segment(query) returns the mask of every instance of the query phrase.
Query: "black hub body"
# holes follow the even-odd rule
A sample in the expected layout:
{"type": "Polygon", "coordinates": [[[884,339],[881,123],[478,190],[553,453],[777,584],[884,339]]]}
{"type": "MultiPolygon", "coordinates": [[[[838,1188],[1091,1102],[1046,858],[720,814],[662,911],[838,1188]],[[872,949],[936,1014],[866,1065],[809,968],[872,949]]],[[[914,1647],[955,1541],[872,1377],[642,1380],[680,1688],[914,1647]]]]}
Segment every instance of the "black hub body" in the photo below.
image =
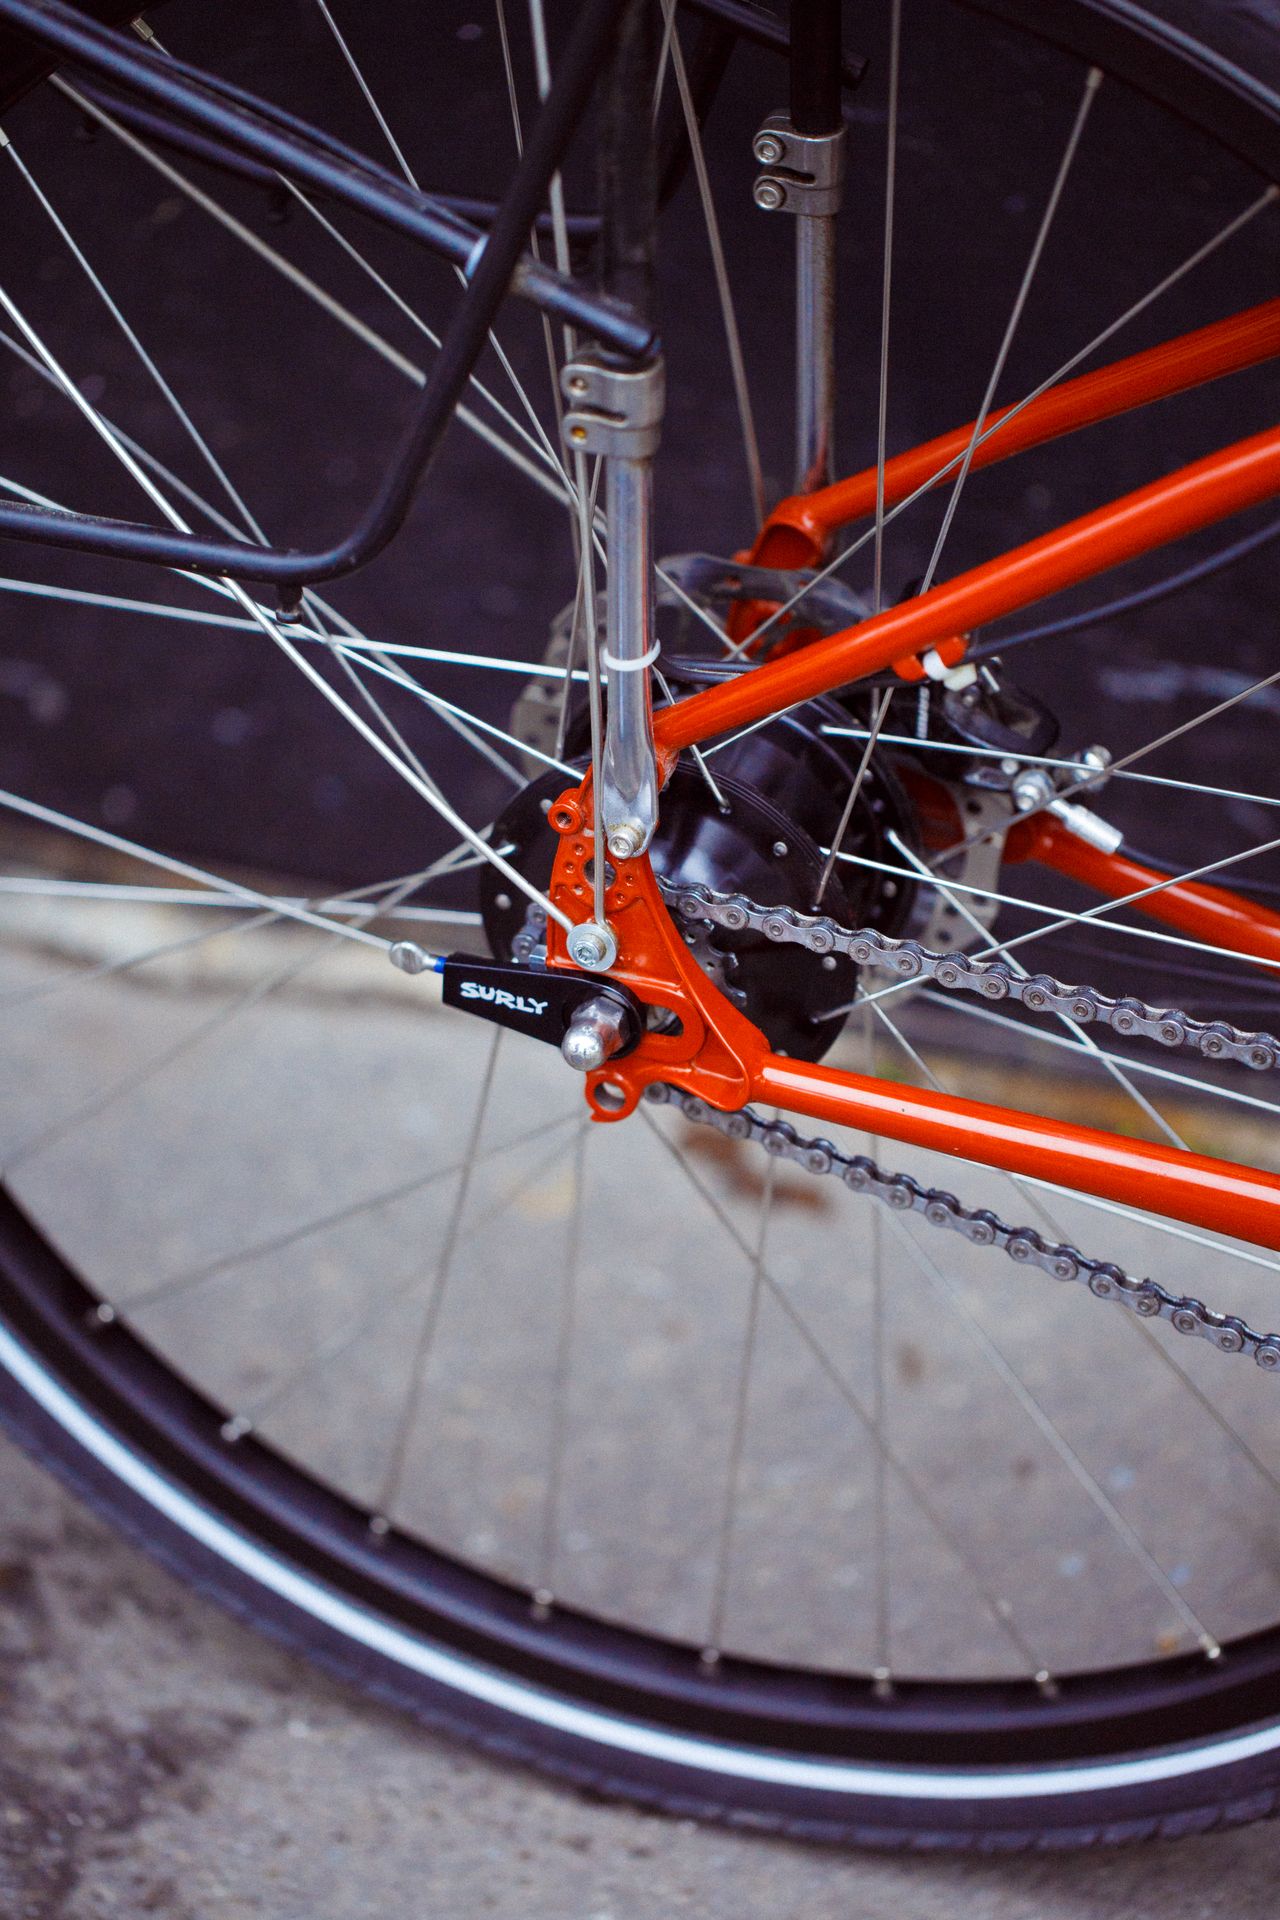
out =
{"type": "MultiPolygon", "coordinates": [[[[698,766],[685,756],[662,793],[660,826],[650,854],[657,877],[678,886],[701,885],[741,893],[759,905],[814,911],[823,867],[855,775],[863,743],[827,737],[823,723],[848,727],[849,712],[834,701],[818,701],[781,718],[712,754],[709,763],[723,810],[698,766]]],[[[772,944],[758,933],[703,928],[687,936],[705,970],[764,1033],[774,1049],[805,1060],[822,1057],[841,1030],[856,988],[857,968],[843,955],[814,955],[797,946],[772,944]]],[[[891,935],[903,928],[910,908],[911,883],[839,861],[821,897],[820,910],[847,926],[874,926],[891,935]]],[[[919,840],[910,801],[884,765],[869,769],[841,845],[844,852],[902,865],[884,836],[892,827],[913,847],[919,840]]],[[[545,810],[568,783],[554,771],[520,793],[496,825],[495,844],[512,844],[510,859],[542,889],[549,881],[555,843],[545,810]]],[[[506,960],[526,920],[526,904],[491,866],[481,876],[483,922],[495,956],[506,960]]]]}

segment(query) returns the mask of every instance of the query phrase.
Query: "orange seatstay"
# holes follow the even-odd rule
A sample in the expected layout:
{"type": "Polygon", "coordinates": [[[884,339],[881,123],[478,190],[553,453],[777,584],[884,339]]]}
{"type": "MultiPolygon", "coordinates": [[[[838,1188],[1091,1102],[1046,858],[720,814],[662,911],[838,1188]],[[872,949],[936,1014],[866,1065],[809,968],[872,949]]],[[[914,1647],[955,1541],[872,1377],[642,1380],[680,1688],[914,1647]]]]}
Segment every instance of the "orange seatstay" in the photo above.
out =
{"type": "MultiPolygon", "coordinates": [[[[1057,385],[1027,404],[993,411],[971,461],[972,469],[981,469],[1073,431],[1280,355],[1280,301],[1279,297],[1057,385]]],[[[755,564],[784,568],[819,566],[835,530],[875,511],[877,476],[874,466],[812,493],[784,499],[771,513],[750,556],[755,564]]],[[[932,480],[941,485],[943,468],[963,457],[974,431],[972,422],[887,460],[884,477],[885,507],[894,506],[932,480]]]]}
{"type": "MultiPolygon", "coordinates": [[[[1280,1179],[1265,1172],[999,1107],[898,1085],[776,1055],[758,1029],[721,994],[696,963],[666,910],[647,857],[614,864],[615,877],[606,894],[606,912],[619,940],[621,958],[608,977],[628,985],[645,1004],[673,1009],[682,1021],[679,1033],[649,1033],[634,1051],[587,1077],[587,1096],[595,1119],[611,1122],[631,1114],[648,1084],[658,1080],[695,1094],[717,1109],[732,1111],[753,1100],[1015,1174],[1031,1174],[1094,1195],[1271,1247],[1280,1247],[1280,1179]]],[[[549,897],[575,921],[590,915],[592,839],[581,790],[570,790],[559,798],[549,817],[559,833],[549,897]]],[[[548,925],[548,961],[553,966],[570,967],[563,928],[553,918],[548,925]]]]}
{"type": "Polygon", "coordinates": [[[770,715],[925,652],[939,642],[996,619],[1280,492],[1280,426],[1240,441],[864,621],[662,709],[655,717],[655,737],[660,751],[670,753],[770,715]]]}
{"type": "MultiPolygon", "coordinates": [[[[780,1056],[698,967],[666,909],[647,858],[616,863],[605,909],[619,940],[619,961],[610,973],[645,1001],[678,1014],[680,1031],[648,1033],[634,1051],[587,1078],[593,1116],[605,1122],[630,1114],[647,1085],[661,1079],[730,1112],[753,1100],[1015,1174],[1034,1175],[1071,1189],[1271,1247],[1280,1247],[1280,1178],[1266,1172],[990,1105],[897,1085],[780,1056]]],[[[1213,454],[856,626],[819,640],[661,710],[654,723],[660,762],[668,770],[680,750],[923,655],[931,648],[1280,492],[1280,428],[1272,428],[1213,454]]],[[[1030,405],[976,454],[978,465],[1280,351],[1280,299],[1060,387],[1030,405]]],[[[1219,889],[1179,882],[1141,903],[1144,912],[1263,961],[1280,953],[1280,921],[1219,889]]],[[[808,498],[788,522],[776,517],[766,536],[785,544],[754,556],[784,567],[816,559],[830,529],[871,509],[876,477],[870,472],[808,498]]],[[[563,795],[548,817],[559,835],[550,897],[575,923],[590,916],[592,842],[585,788],[563,795]]],[[[1043,821],[1028,829],[1023,850],[1117,898],[1163,879],[1136,862],[1100,855],[1043,821]]],[[[889,462],[885,497],[900,500],[969,443],[970,427],[889,462]]],[[[548,932],[549,964],[570,967],[563,929],[552,919],[548,932]]]]}

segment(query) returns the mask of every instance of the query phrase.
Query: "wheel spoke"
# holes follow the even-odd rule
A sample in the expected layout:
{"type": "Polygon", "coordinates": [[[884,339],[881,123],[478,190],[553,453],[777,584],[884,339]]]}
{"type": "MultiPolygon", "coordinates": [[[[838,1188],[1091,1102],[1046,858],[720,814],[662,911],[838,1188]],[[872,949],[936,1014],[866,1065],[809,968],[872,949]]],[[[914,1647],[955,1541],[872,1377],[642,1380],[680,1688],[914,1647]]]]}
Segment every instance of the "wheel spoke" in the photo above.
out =
{"type": "Polygon", "coordinates": [[[732,289],[699,126],[689,84],[675,11],[676,0],[662,0],[669,48],[700,199],[703,221],[710,249],[757,528],[764,523],[767,507],[764,480],[755,422],[732,289]]]}
{"type": "Polygon", "coordinates": [[[715,1662],[719,1657],[722,1642],[745,1442],[751,1380],[755,1362],[759,1316],[768,1233],[773,1211],[775,1161],[766,1163],[738,1369],[731,1434],[703,1654],[704,1661],[715,1662]]]}
{"type": "MultiPolygon", "coordinates": [[[[976,444],[980,446],[996,435],[1042,395],[1061,382],[1179,282],[1280,199],[1280,187],[1270,186],[1162,279],[1039,384],[980,433],[976,444]]],[[[874,527],[853,539],[756,628],[751,637],[756,643],[779,622],[790,617],[813,588],[830,577],[874,539],[874,527]]],[[[886,526],[958,470],[965,456],[962,452],[949,460],[884,515],[886,526]]]]}
{"type": "MultiPolygon", "coordinates": [[[[1011,1601],[993,1591],[956,1531],[950,1526],[920,1480],[882,1434],[877,1434],[874,1418],[782,1284],[762,1265],[760,1270],[762,1283],[826,1378],[879,1451],[883,1450],[886,1466],[895,1475],[934,1532],[965,1569],[994,1623],[1007,1636],[1030,1673],[1041,1670],[1042,1665],[1021,1628],[1011,1601]]],[[[700,1198],[742,1253],[754,1263],[754,1250],[731,1218],[644,1106],[637,1110],[700,1198]]]]}
{"type": "Polygon", "coordinates": [[[503,1029],[494,1027],[462,1167],[437,1262],[428,1287],[425,1307],[409,1370],[408,1386],[399,1412],[380,1491],[375,1503],[376,1513],[389,1522],[392,1518],[406,1463],[408,1446],[417,1418],[432,1357],[432,1351],[470,1193],[472,1177],[488,1111],[503,1029]]]}

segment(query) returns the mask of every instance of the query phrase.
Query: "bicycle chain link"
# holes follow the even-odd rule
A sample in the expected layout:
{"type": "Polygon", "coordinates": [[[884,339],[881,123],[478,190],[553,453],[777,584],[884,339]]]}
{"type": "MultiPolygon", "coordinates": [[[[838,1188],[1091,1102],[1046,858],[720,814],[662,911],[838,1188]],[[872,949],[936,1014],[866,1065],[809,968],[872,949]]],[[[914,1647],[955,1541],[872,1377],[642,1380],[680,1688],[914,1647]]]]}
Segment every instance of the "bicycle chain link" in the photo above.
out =
{"type": "Polygon", "coordinates": [[[1094,1260],[1069,1243],[1052,1243],[1031,1227],[1011,1227],[989,1208],[968,1208],[946,1190],[926,1187],[905,1172],[887,1172],[867,1155],[844,1155],[829,1139],[801,1137],[787,1121],[765,1119],[749,1107],[725,1114],[698,1098],[660,1081],[646,1088],[646,1097],[655,1103],[672,1105],[691,1123],[707,1125],[733,1139],[750,1140],[775,1157],[789,1160],[813,1175],[834,1175],[853,1191],[872,1196],[899,1213],[914,1212],[935,1228],[957,1232],[972,1244],[1001,1250],[1018,1265],[1037,1268],[1060,1282],[1082,1282],[1096,1298],[1117,1302],[1144,1319],[1166,1318],[1180,1335],[1205,1337],[1223,1353],[1247,1353],[1266,1371],[1280,1370],[1280,1335],[1258,1333],[1238,1316],[1220,1313],[1193,1297],[1175,1295],[1150,1278],[1135,1279],[1114,1263],[1094,1260]]]}
{"type": "Polygon", "coordinates": [[[947,991],[970,991],[991,1002],[1014,1000],[1036,1015],[1063,1015],[1081,1025],[1108,1026],[1121,1035],[1149,1038],[1168,1048],[1188,1048],[1213,1061],[1236,1061],[1259,1071],[1280,1067],[1280,1039],[1264,1032],[1247,1032],[1224,1021],[1201,1021],[1179,1010],[1156,1008],[1133,996],[1112,998],[1092,987],[1066,985],[1047,973],[1021,975],[1007,961],[936,952],[914,941],[886,936],[874,929],[847,930],[826,916],[804,914],[790,907],[760,907],[740,894],[717,892],[703,885],[663,886],[664,897],[682,919],[708,922],[734,932],[756,932],[773,942],[796,944],[821,955],[840,953],[861,966],[875,966],[904,980],[931,981],[947,991]]]}
{"type": "MultiPolygon", "coordinates": [[[[1039,1269],[1058,1281],[1083,1283],[1094,1297],[1118,1303],[1143,1319],[1165,1318],[1182,1336],[1207,1338],[1220,1352],[1249,1354],[1265,1371],[1280,1371],[1280,1335],[1259,1333],[1238,1316],[1218,1312],[1192,1296],[1174,1294],[1150,1278],[1136,1279],[1114,1263],[1094,1260],[1069,1243],[1052,1243],[1031,1227],[1011,1227],[990,1209],[966,1207],[946,1190],[924,1186],[908,1173],[886,1171],[866,1155],[846,1155],[825,1138],[804,1138],[786,1121],[765,1119],[749,1107],[726,1114],[666,1083],[653,1083],[645,1092],[652,1102],[674,1105],[688,1120],[740,1140],[749,1140],[819,1176],[828,1175],[900,1212],[918,1213],[930,1226],[959,1233],[972,1244],[1002,1250],[1015,1264],[1039,1269]]],[[[799,944],[816,953],[842,953],[859,965],[879,966],[903,979],[931,979],[947,990],[968,989],[992,1000],[1013,998],[1037,1014],[1064,1013],[1078,1022],[1109,1025],[1122,1034],[1145,1034],[1168,1046],[1192,1046],[1209,1059],[1237,1059],[1258,1070],[1280,1065],[1280,1043],[1268,1034],[1246,1034],[1224,1022],[1202,1022],[1178,1011],[1154,1009],[1136,998],[1112,999],[1089,987],[1068,987],[1046,975],[1019,976],[1006,962],[937,953],[912,941],[890,938],[873,929],[846,930],[826,916],[805,915],[793,909],[760,907],[738,894],[718,893],[702,885],[675,887],[660,883],[666,900],[682,919],[709,922],[732,931],[757,931],[772,941],[799,944]]]]}

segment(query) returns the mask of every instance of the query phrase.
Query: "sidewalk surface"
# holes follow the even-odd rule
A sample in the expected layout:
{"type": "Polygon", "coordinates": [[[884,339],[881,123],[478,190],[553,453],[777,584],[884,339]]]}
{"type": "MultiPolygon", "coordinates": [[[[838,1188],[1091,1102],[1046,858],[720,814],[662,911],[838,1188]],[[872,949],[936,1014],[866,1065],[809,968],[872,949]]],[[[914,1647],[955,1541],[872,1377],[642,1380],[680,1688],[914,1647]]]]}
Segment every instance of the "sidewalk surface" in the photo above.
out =
{"type": "Polygon", "coordinates": [[[10,1445],[0,1442],[0,1906],[4,1920],[223,1920],[606,1920],[1004,1920],[1244,1920],[1275,1914],[1277,1828],[1269,1826],[1112,1853],[973,1860],[891,1858],[814,1850],[597,1803],[434,1737],[328,1682],[187,1591],[107,1530],[10,1445]]]}

